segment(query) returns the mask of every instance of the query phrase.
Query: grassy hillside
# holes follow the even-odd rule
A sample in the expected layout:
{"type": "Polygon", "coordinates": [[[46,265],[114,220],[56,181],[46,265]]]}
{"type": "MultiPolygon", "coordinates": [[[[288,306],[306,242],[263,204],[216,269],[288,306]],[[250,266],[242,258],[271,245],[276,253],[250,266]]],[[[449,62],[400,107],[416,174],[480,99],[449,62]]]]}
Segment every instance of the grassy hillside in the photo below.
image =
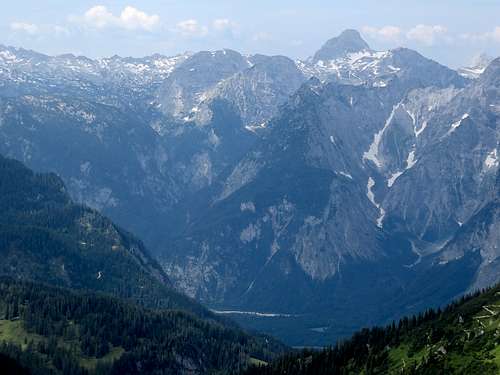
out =
{"type": "Polygon", "coordinates": [[[203,321],[188,313],[170,310],[150,310],[109,296],[78,292],[26,282],[2,278],[0,282],[0,353],[14,360],[34,374],[220,374],[233,373],[245,368],[250,364],[267,362],[284,349],[270,340],[255,338],[240,331],[212,322],[203,321]]]}
{"type": "Polygon", "coordinates": [[[483,375],[500,373],[500,285],[491,289],[463,299],[449,306],[445,310],[430,311],[415,317],[402,319],[399,323],[383,328],[366,329],[356,334],[349,340],[329,349],[319,352],[306,352],[296,355],[288,355],[266,366],[257,366],[247,371],[246,375],[259,374],[269,375],[280,374],[292,375],[297,374],[413,374],[479,374],[483,375]]]}

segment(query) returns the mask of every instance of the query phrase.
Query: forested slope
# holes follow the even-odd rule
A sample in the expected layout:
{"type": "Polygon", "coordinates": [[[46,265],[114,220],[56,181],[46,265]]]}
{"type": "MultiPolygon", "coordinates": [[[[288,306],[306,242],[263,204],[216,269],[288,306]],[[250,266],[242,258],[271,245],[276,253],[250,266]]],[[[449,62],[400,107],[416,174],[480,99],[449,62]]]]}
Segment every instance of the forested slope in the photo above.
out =
{"type": "Polygon", "coordinates": [[[298,355],[288,355],[268,366],[254,368],[245,373],[248,375],[257,374],[269,375],[280,374],[292,375],[297,374],[310,375],[333,374],[481,374],[498,374],[500,370],[500,285],[489,290],[470,296],[450,305],[443,310],[430,310],[423,314],[402,320],[387,327],[367,329],[356,333],[351,339],[326,350],[318,352],[304,352],[298,355]]]}
{"type": "Polygon", "coordinates": [[[208,312],[197,303],[173,290],[167,277],[159,265],[148,253],[141,241],[115,225],[108,219],[96,211],[84,206],[76,204],[70,199],[60,178],[54,174],[36,174],[17,161],[0,156],[0,240],[0,275],[10,276],[17,279],[28,279],[65,287],[102,291],[121,297],[130,298],[146,306],[168,308],[180,308],[192,311],[201,316],[210,316],[208,312]]]}
{"type": "Polygon", "coordinates": [[[258,361],[268,361],[284,348],[280,345],[261,338],[255,338],[238,330],[217,323],[201,320],[185,312],[169,310],[150,310],[110,296],[79,292],[28,282],[21,282],[3,277],[0,281],[0,353],[6,355],[34,374],[223,374],[237,372],[258,361]]]}

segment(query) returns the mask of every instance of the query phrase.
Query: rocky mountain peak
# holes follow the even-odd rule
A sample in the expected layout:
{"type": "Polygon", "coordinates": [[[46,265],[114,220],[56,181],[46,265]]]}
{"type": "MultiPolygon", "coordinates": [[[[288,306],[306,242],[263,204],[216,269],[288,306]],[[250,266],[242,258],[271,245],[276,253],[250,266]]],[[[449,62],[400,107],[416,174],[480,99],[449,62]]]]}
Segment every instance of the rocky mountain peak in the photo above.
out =
{"type": "Polygon", "coordinates": [[[471,65],[472,66],[477,67],[481,66],[482,67],[486,67],[494,58],[489,55],[485,53],[481,53],[472,58],[471,65]]]}
{"type": "Polygon", "coordinates": [[[481,80],[484,82],[488,82],[491,84],[499,85],[500,81],[500,57],[495,59],[484,69],[484,72],[481,76],[481,80]]]}
{"type": "Polygon", "coordinates": [[[485,53],[480,54],[475,56],[472,60],[469,66],[463,67],[458,69],[459,74],[467,78],[475,79],[479,77],[486,69],[488,65],[492,62],[493,58],[485,53]]]}
{"type": "Polygon", "coordinates": [[[344,31],[338,36],[327,41],[318,52],[317,51],[313,58],[313,62],[332,60],[344,57],[349,53],[353,53],[371,50],[369,46],[362,38],[360,34],[357,30],[349,29],[344,31]]]}

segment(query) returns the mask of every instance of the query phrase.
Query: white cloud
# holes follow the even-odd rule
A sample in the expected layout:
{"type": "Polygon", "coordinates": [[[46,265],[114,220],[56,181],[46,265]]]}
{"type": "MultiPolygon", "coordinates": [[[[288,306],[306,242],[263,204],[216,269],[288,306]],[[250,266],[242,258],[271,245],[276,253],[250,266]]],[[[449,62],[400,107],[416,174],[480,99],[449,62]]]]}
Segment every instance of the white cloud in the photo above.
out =
{"type": "Polygon", "coordinates": [[[297,40],[292,40],[290,41],[290,45],[295,47],[299,47],[305,44],[304,43],[302,40],[295,39],[297,40]]]}
{"type": "Polygon", "coordinates": [[[498,42],[500,43],[500,26],[496,26],[493,30],[489,32],[479,33],[474,34],[472,33],[461,34],[460,37],[463,39],[474,42],[487,42],[491,41],[498,42]]]}
{"type": "Polygon", "coordinates": [[[104,6],[102,5],[97,5],[87,10],[82,17],[73,17],[72,20],[84,24],[89,27],[100,29],[110,27],[121,28],[131,30],[137,30],[152,31],[160,24],[160,17],[157,15],[150,15],[138,9],[131,6],[126,6],[119,15],[115,15],[104,6]]]}
{"type": "Polygon", "coordinates": [[[263,42],[272,40],[272,36],[269,33],[265,32],[259,32],[254,35],[253,34],[252,40],[255,42],[263,42]]]}
{"type": "Polygon", "coordinates": [[[500,42],[500,26],[496,26],[493,31],[490,33],[490,37],[495,40],[495,41],[500,42]]]}
{"type": "Polygon", "coordinates": [[[406,37],[410,40],[418,42],[424,44],[428,46],[434,45],[438,39],[445,37],[447,33],[447,28],[443,26],[439,25],[428,25],[420,24],[409,30],[406,34],[406,37]]]}
{"type": "Polygon", "coordinates": [[[208,28],[206,26],[200,25],[198,21],[194,19],[188,19],[177,23],[176,27],[177,31],[181,33],[183,36],[190,37],[195,37],[206,36],[208,32],[208,28]]]}
{"type": "Polygon", "coordinates": [[[116,23],[117,19],[113,15],[112,13],[108,11],[106,7],[101,5],[93,7],[86,11],[83,17],[84,22],[88,25],[98,28],[103,28],[116,23]]]}
{"type": "Polygon", "coordinates": [[[419,24],[406,30],[398,26],[388,25],[381,27],[364,26],[361,31],[368,37],[372,39],[388,42],[402,42],[407,41],[419,43],[428,46],[432,46],[439,42],[452,42],[454,38],[451,34],[450,36],[446,27],[441,25],[431,25],[419,24]]]}
{"type": "Polygon", "coordinates": [[[36,25],[31,23],[21,22],[12,22],[10,25],[10,29],[17,32],[21,32],[26,33],[30,35],[34,35],[38,33],[40,28],[36,25]]]}
{"type": "Polygon", "coordinates": [[[216,31],[223,32],[232,31],[236,29],[237,28],[237,24],[229,19],[224,18],[222,19],[217,19],[213,21],[213,27],[216,31]]]}
{"type": "Polygon", "coordinates": [[[70,31],[65,27],[59,25],[51,24],[46,24],[38,25],[30,23],[24,22],[12,22],[10,25],[10,29],[13,31],[23,33],[28,35],[32,37],[37,37],[37,38],[46,36],[55,37],[66,37],[71,35],[70,31]]]}
{"type": "Polygon", "coordinates": [[[51,32],[58,36],[68,36],[71,34],[69,30],[65,27],[57,25],[51,25],[49,28],[51,32]]]}
{"type": "Polygon", "coordinates": [[[362,28],[363,33],[367,35],[373,39],[377,39],[385,41],[397,41],[400,39],[402,32],[401,28],[395,26],[387,25],[389,26],[384,26],[380,28],[366,26],[362,28]]]}
{"type": "Polygon", "coordinates": [[[143,29],[151,31],[159,24],[160,20],[159,15],[149,15],[144,12],[130,6],[128,6],[121,12],[120,19],[125,26],[125,27],[133,29],[143,29]]]}

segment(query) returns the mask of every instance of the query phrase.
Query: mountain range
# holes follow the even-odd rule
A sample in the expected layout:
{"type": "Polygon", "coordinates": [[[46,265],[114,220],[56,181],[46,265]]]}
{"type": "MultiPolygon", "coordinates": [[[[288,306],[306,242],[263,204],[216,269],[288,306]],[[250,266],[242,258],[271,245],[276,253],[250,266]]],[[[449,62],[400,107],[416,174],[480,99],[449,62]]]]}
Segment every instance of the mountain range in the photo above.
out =
{"type": "Polygon", "coordinates": [[[115,57],[97,60],[69,55],[52,57],[16,48],[0,47],[0,153],[20,160],[35,170],[60,174],[72,198],[106,214],[120,226],[139,236],[158,260],[162,270],[176,288],[223,314],[228,314],[246,326],[274,334],[293,345],[325,345],[364,326],[378,324],[434,306],[440,306],[459,295],[498,282],[498,144],[500,59],[483,59],[474,67],[455,71],[406,48],[374,52],[355,30],[348,30],[328,41],[312,58],[295,61],[283,56],[244,55],[232,50],[140,58],[115,57]]]}

